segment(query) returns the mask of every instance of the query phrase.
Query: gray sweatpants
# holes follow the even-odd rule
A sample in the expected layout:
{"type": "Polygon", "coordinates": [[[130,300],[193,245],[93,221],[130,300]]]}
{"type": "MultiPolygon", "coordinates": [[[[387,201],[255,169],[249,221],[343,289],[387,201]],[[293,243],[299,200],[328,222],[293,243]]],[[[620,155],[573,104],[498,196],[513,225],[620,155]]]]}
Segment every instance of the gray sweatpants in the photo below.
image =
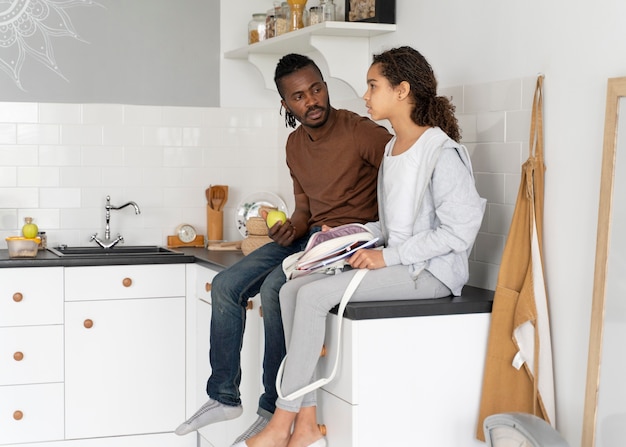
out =
{"type": "MultiPolygon", "coordinates": [[[[324,341],[326,320],[329,311],[339,303],[343,294],[355,271],[347,271],[336,275],[314,274],[288,281],[280,290],[280,302],[288,356],[285,363],[281,389],[283,395],[287,395],[300,389],[313,381],[316,367],[324,341]]],[[[451,295],[450,290],[429,272],[424,269],[415,280],[410,275],[408,266],[398,265],[369,271],[364,277],[352,297],[350,302],[357,302],[438,298],[451,295]]],[[[298,412],[301,407],[316,406],[316,392],[314,391],[299,398],[289,401],[279,398],[276,404],[281,409],[292,412],[298,412]]]]}

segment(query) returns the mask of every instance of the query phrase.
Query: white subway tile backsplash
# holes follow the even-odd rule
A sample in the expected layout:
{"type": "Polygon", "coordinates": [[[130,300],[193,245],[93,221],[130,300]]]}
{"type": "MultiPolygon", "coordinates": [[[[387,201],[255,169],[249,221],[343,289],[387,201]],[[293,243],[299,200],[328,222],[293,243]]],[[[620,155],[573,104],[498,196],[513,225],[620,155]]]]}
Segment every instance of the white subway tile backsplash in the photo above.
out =
{"type": "Polygon", "coordinates": [[[163,124],[162,115],[162,108],[157,106],[124,105],[124,124],[130,126],[148,127],[155,126],[159,126],[163,124]]]}
{"type": "Polygon", "coordinates": [[[38,188],[30,187],[17,187],[13,188],[0,188],[0,208],[4,209],[7,208],[37,208],[39,205],[39,192],[38,188]]]}
{"type": "Polygon", "coordinates": [[[48,123],[57,124],[80,124],[82,121],[82,104],[66,104],[44,103],[39,105],[39,123],[44,124],[48,123]]]}
{"type": "Polygon", "coordinates": [[[81,147],[77,145],[73,146],[55,145],[40,145],[38,150],[39,158],[39,166],[81,166],[81,147]]]}
{"type": "Polygon", "coordinates": [[[103,145],[117,145],[121,146],[126,145],[142,145],[144,137],[144,129],[140,126],[124,126],[121,125],[117,126],[104,126],[103,131],[103,145]]]}
{"type": "Polygon", "coordinates": [[[143,144],[147,146],[182,146],[182,128],[160,126],[158,127],[143,127],[143,144]]]}
{"type": "Polygon", "coordinates": [[[200,148],[190,147],[165,147],[163,150],[163,166],[168,167],[188,167],[201,166],[202,162],[202,151],[200,148]]]}
{"type": "Polygon", "coordinates": [[[506,112],[506,142],[517,142],[528,141],[529,137],[531,118],[530,113],[526,110],[519,110],[515,111],[510,111],[506,112]]]}
{"type": "Polygon", "coordinates": [[[504,235],[508,234],[509,228],[511,223],[514,210],[514,205],[488,203],[489,211],[487,225],[487,232],[504,235]]]}
{"type": "Polygon", "coordinates": [[[3,102],[0,102],[0,122],[5,123],[38,123],[38,104],[34,103],[3,102]]]}
{"type": "Polygon", "coordinates": [[[7,167],[0,166],[0,187],[13,187],[17,186],[17,168],[13,166],[5,166],[7,167]]]}
{"type": "Polygon", "coordinates": [[[133,167],[159,167],[163,166],[163,151],[161,147],[147,146],[144,147],[140,146],[126,146],[124,152],[124,166],[133,167]]]}
{"type": "Polygon", "coordinates": [[[67,187],[81,187],[100,186],[102,183],[102,173],[100,167],[62,167],[60,172],[61,174],[61,179],[60,186],[67,187]]]}
{"type": "Polygon", "coordinates": [[[40,188],[40,204],[41,208],[47,208],[51,209],[58,208],[79,208],[81,205],[81,188],[40,188]]]}
{"type": "Polygon", "coordinates": [[[102,126],[122,126],[124,119],[124,113],[123,115],[124,106],[117,104],[85,104],[82,108],[82,123],[86,125],[90,125],[92,124],[102,126]]]}
{"type": "Polygon", "coordinates": [[[102,183],[105,185],[128,188],[143,186],[141,176],[141,172],[140,168],[118,167],[102,167],[102,183]]]}
{"type": "Polygon", "coordinates": [[[480,233],[477,238],[473,250],[474,260],[492,264],[500,264],[504,247],[507,238],[502,234],[480,233]]]}
{"type": "Polygon", "coordinates": [[[498,111],[517,110],[521,108],[522,100],[522,83],[520,79],[495,82],[465,86],[464,93],[464,113],[480,113],[498,111]]]}
{"type": "Polygon", "coordinates": [[[474,172],[501,173],[518,173],[523,162],[521,156],[521,143],[480,143],[473,145],[474,150],[471,154],[474,172]]]}
{"type": "Polygon", "coordinates": [[[465,144],[478,141],[477,126],[477,119],[476,115],[465,115],[461,114],[457,116],[458,124],[461,130],[461,142],[465,144]]]}
{"type": "Polygon", "coordinates": [[[96,125],[83,125],[61,124],[61,144],[68,145],[101,145],[103,142],[103,135],[102,126],[96,125]]]}
{"type": "Polygon", "coordinates": [[[36,166],[38,163],[38,152],[36,146],[21,146],[16,145],[12,146],[0,146],[0,166],[36,166]]]}
{"type": "Polygon", "coordinates": [[[167,167],[159,167],[153,168],[147,167],[149,168],[141,168],[141,174],[142,184],[145,186],[149,186],[157,188],[164,188],[181,185],[182,173],[181,168],[167,167]]]}
{"type": "Polygon", "coordinates": [[[110,146],[97,146],[87,145],[81,147],[81,165],[87,167],[94,166],[92,167],[107,166],[122,166],[124,161],[124,151],[123,147],[119,146],[114,147],[110,146]]]}
{"type": "Polygon", "coordinates": [[[2,240],[4,240],[4,237],[12,235],[17,235],[16,231],[18,227],[17,220],[17,209],[12,209],[1,207],[0,210],[0,230],[3,230],[0,234],[2,235],[2,240]],[[5,234],[4,230],[9,230],[5,234]]]}
{"type": "Polygon", "coordinates": [[[476,119],[476,142],[503,142],[505,139],[505,112],[487,112],[477,114],[476,119]]]}
{"type": "Polygon", "coordinates": [[[17,144],[58,144],[60,139],[60,127],[55,124],[17,124],[17,144]]]}
{"type": "Polygon", "coordinates": [[[475,175],[475,182],[477,190],[480,196],[486,199],[490,203],[504,203],[504,174],[498,173],[493,174],[491,173],[477,173],[475,175]]]}
{"type": "Polygon", "coordinates": [[[26,167],[17,167],[17,187],[50,187],[59,186],[60,180],[59,167],[42,167],[26,166],[26,167]]]}
{"type": "Polygon", "coordinates": [[[452,87],[440,88],[437,95],[446,97],[450,100],[455,107],[455,115],[464,114],[464,92],[463,86],[456,86],[452,87]]]}
{"type": "Polygon", "coordinates": [[[17,126],[14,124],[6,124],[2,123],[0,126],[0,145],[11,144],[15,144],[17,141],[17,126]]]}
{"type": "Polygon", "coordinates": [[[514,205],[516,202],[521,180],[521,173],[516,174],[505,174],[504,195],[504,203],[514,205]]]}
{"type": "Polygon", "coordinates": [[[203,117],[202,108],[186,107],[164,107],[162,110],[162,124],[168,126],[175,127],[198,126],[202,125],[203,117]]]}
{"type": "Polygon", "coordinates": [[[171,207],[172,208],[201,207],[200,206],[206,205],[206,198],[202,191],[197,187],[170,187],[163,190],[163,203],[165,208],[171,207]]]}

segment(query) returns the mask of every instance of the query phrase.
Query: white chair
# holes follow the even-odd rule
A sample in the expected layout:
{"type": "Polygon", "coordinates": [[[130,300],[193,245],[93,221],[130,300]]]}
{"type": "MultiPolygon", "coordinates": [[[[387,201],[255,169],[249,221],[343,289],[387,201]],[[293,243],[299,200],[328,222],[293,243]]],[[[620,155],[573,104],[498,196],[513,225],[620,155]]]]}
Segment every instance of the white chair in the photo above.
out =
{"type": "Polygon", "coordinates": [[[570,447],[563,437],[548,423],[539,417],[530,414],[522,413],[502,413],[489,416],[484,420],[483,429],[488,447],[570,447]]]}

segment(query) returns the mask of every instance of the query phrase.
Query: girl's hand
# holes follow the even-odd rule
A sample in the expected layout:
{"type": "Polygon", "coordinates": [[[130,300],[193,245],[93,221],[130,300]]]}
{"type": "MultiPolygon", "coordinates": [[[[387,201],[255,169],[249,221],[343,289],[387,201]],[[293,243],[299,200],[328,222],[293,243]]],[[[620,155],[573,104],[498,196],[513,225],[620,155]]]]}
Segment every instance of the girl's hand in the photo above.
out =
{"type": "Polygon", "coordinates": [[[356,251],[348,260],[348,262],[353,268],[357,268],[361,269],[366,268],[370,270],[378,269],[386,267],[382,251],[373,249],[363,249],[356,251]]]}

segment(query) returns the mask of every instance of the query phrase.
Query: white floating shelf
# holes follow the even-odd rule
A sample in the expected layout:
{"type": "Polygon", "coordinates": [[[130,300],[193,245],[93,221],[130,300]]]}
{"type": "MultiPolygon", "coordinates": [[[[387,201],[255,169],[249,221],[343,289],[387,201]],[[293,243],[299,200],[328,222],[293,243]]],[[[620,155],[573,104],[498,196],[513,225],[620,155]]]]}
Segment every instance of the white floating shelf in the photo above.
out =
{"type": "Polygon", "coordinates": [[[318,51],[326,61],[330,71],[330,76],[346,81],[356,92],[363,89],[365,74],[370,63],[370,57],[369,38],[396,31],[396,24],[385,24],[358,22],[348,22],[330,21],[310,26],[240,48],[226,52],[223,57],[230,59],[246,59],[260,70],[264,78],[266,88],[275,89],[273,77],[276,64],[283,55],[294,52],[304,54],[318,51]]]}

